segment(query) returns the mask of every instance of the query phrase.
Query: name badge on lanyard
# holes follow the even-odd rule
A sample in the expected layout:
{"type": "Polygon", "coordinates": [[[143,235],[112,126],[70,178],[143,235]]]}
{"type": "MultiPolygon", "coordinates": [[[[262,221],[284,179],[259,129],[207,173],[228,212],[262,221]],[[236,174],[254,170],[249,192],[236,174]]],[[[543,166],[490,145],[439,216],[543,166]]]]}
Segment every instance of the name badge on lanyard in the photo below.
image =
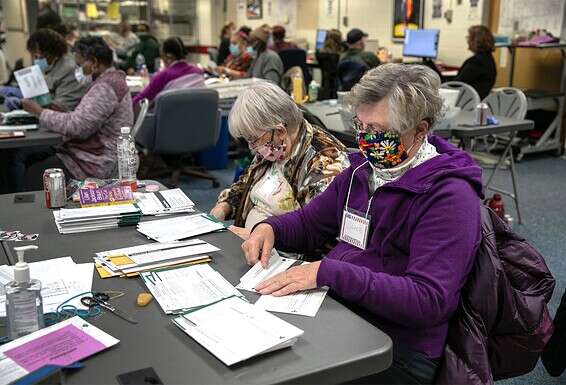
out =
{"type": "Polygon", "coordinates": [[[361,213],[358,213],[354,210],[348,208],[349,198],[353,181],[354,173],[361,167],[368,163],[366,162],[359,166],[353,171],[347,196],[346,205],[343,211],[342,222],[340,232],[340,240],[359,248],[365,250],[367,246],[367,243],[370,226],[371,218],[369,211],[373,197],[370,198],[365,216],[361,213]]]}

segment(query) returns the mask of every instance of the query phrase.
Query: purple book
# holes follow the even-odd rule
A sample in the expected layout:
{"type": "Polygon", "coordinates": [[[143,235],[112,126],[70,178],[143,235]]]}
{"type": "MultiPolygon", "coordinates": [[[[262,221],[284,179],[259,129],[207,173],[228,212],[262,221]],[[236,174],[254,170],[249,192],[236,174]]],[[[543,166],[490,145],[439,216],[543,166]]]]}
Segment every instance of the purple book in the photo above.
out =
{"type": "Polygon", "coordinates": [[[120,204],[130,204],[135,201],[130,186],[113,186],[111,187],[107,187],[84,189],[79,190],[80,201],[81,207],[85,207],[104,206],[120,204]]]}

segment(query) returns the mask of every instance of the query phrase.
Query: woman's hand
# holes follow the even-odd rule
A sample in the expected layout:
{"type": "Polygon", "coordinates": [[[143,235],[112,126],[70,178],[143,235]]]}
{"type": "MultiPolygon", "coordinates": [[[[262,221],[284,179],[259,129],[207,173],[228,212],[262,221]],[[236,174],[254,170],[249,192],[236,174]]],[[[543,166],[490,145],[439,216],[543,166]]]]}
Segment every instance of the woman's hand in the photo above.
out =
{"type": "Polygon", "coordinates": [[[226,202],[219,202],[221,203],[217,203],[215,207],[211,210],[210,214],[216,218],[221,221],[225,220],[231,212],[231,205],[226,202]]]}
{"type": "Polygon", "coordinates": [[[249,239],[251,233],[250,230],[242,227],[233,226],[229,226],[228,230],[229,230],[239,237],[244,240],[244,241],[249,239]]]}
{"type": "Polygon", "coordinates": [[[275,296],[284,296],[298,291],[302,291],[317,288],[317,275],[321,261],[311,263],[293,267],[286,271],[282,272],[267,280],[257,285],[255,288],[261,295],[271,294],[275,296]]]}
{"type": "Polygon", "coordinates": [[[255,265],[259,260],[264,268],[268,266],[270,255],[274,245],[274,233],[272,227],[268,224],[263,223],[257,226],[253,231],[247,241],[242,244],[242,248],[245,254],[246,260],[249,265],[255,265]]]}
{"type": "Polygon", "coordinates": [[[22,107],[24,110],[38,117],[40,116],[43,110],[43,108],[36,102],[32,100],[26,99],[22,99],[21,101],[22,107]]]}

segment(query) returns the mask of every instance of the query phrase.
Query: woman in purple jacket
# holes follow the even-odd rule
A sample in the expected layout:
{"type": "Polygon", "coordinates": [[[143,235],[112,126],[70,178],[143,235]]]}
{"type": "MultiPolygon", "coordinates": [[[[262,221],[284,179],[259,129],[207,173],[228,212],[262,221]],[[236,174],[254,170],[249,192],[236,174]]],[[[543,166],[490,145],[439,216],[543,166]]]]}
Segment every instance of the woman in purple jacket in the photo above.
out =
{"type": "Polygon", "coordinates": [[[340,241],[322,260],[290,269],[260,284],[255,288],[262,294],[285,295],[298,291],[327,286],[337,295],[369,315],[371,321],[391,336],[394,343],[394,358],[392,366],[386,371],[359,380],[354,383],[427,384],[432,382],[446,342],[449,320],[457,307],[461,289],[471,268],[480,240],[480,198],[482,194],[481,170],[467,154],[428,132],[439,114],[442,104],[438,91],[440,80],[434,72],[426,67],[395,64],[386,64],[369,71],[352,90],[349,99],[357,115],[354,121],[360,152],[350,156],[351,167],[341,173],[323,193],[299,210],[280,216],[269,218],[255,227],[249,239],[242,246],[248,262],[267,264],[271,247],[300,253],[315,248],[328,239],[339,237],[340,241]]]}
{"type": "Polygon", "coordinates": [[[133,99],[134,106],[146,97],[151,103],[157,96],[160,92],[164,90],[169,83],[174,80],[194,73],[195,77],[194,84],[202,86],[204,83],[203,71],[196,66],[188,63],[185,60],[187,53],[183,41],[178,37],[169,37],[163,43],[161,53],[161,57],[164,63],[165,68],[154,75],[148,85],[138,94],[133,99]]]}

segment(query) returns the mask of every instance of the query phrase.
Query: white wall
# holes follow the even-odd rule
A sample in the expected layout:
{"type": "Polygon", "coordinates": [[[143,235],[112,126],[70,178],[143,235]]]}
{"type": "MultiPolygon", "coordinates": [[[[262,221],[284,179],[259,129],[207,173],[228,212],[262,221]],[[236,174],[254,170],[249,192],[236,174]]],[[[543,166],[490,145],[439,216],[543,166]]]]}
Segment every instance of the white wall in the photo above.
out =
{"type": "MultiPolygon", "coordinates": [[[[228,7],[236,8],[236,24],[240,26],[245,24],[253,28],[265,23],[272,25],[282,23],[286,15],[282,12],[274,13],[279,8],[281,3],[288,3],[291,10],[288,24],[283,23],[289,29],[288,36],[292,38],[306,38],[311,49],[314,45],[316,28],[339,28],[344,36],[351,28],[356,27],[360,28],[369,34],[369,39],[378,39],[381,46],[385,46],[390,49],[395,57],[400,57],[402,53],[402,43],[394,43],[391,38],[392,28],[393,0],[313,0],[318,2],[318,15],[302,14],[303,10],[312,13],[312,7],[307,6],[312,0],[263,0],[264,16],[261,20],[247,20],[245,13],[245,0],[229,0],[228,7]],[[317,21],[315,25],[310,24],[304,29],[304,21],[311,18],[317,21]],[[301,23],[294,26],[293,9],[301,23]],[[342,22],[345,15],[348,19],[348,26],[344,26],[342,22]]],[[[442,0],[442,12],[446,11],[452,4],[453,19],[450,25],[444,18],[432,19],[432,0],[425,0],[424,17],[424,28],[437,28],[441,30],[439,46],[439,60],[452,65],[459,65],[471,54],[467,50],[465,37],[469,26],[482,23],[483,8],[488,8],[487,0],[479,0],[477,10],[470,11],[470,1],[464,0],[458,6],[458,0],[442,0]]]]}

